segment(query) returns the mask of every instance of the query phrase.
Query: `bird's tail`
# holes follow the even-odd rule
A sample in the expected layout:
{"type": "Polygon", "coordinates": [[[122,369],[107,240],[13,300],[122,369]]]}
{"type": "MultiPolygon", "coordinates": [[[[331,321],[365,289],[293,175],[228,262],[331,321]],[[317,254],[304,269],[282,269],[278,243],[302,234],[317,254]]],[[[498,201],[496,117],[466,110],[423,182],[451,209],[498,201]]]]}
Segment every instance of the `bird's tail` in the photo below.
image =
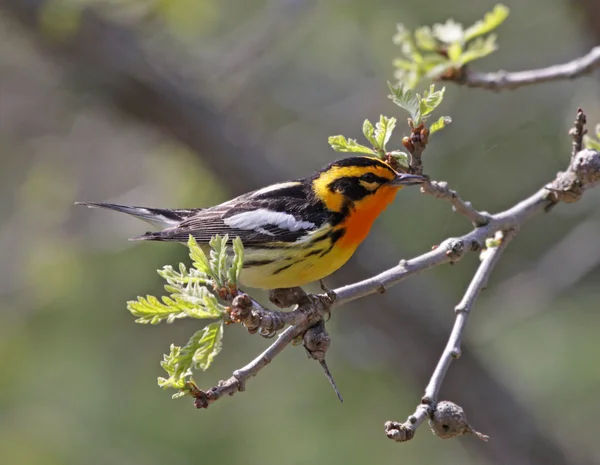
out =
{"type": "Polygon", "coordinates": [[[76,202],[77,205],[81,205],[93,208],[102,208],[128,214],[148,223],[158,228],[163,228],[175,226],[202,209],[163,209],[132,206],[127,206],[108,203],[80,202],[76,202]]]}

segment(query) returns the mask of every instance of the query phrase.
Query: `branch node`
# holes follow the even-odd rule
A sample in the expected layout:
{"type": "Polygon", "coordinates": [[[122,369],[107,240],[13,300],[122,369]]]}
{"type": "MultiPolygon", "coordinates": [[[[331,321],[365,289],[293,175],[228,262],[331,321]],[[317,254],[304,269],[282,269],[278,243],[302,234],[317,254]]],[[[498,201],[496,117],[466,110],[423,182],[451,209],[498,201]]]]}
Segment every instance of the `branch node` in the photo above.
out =
{"type": "Polygon", "coordinates": [[[460,260],[465,250],[464,243],[461,239],[451,238],[444,241],[443,245],[445,248],[445,255],[449,258],[451,263],[460,260]]]}
{"type": "Polygon", "coordinates": [[[397,442],[405,442],[410,440],[414,437],[416,429],[413,424],[409,424],[396,422],[392,421],[387,421],[384,426],[386,435],[388,438],[393,440],[397,442]]]}
{"type": "Polygon", "coordinates": [[[571,135],[573,139],[572,146],[572,153],[571,158],[574,159],[579,152],[583,149],[583,138],[587,131],[585,127],[587,120],[586,115],[580,107],[577,111],[576,116],[573,127],[569,131],[569,135],[571,135]]]}

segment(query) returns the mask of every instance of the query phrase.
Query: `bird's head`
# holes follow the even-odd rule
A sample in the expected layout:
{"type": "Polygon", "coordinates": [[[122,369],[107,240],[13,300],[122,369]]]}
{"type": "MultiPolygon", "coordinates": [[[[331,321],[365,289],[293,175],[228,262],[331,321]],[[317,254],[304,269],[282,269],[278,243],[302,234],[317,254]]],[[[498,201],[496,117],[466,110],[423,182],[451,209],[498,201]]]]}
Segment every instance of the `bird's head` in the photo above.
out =
{"type": "Polygon", "coordinates": [[[330,211],[339,212],[346,208],[359,208],[363,205],[374,205],[380,202],[385,206],[393,199],[397,191],[405,186],[424,183],[426,178],[422,176],[400,173],[395,170],[383,160],[372,157],[360,156],[346,158],[333,162],[316,173],[311,180],[314,192],[330,211]]]}

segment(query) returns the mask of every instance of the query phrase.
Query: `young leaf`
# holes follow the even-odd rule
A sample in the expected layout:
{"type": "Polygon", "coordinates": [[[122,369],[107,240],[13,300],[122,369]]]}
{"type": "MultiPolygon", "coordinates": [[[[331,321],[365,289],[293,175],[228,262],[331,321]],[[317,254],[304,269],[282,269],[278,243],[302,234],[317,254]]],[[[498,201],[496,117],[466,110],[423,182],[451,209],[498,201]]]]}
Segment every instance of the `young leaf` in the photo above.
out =
{"type": "Polygon", "coordinates": [[[188,316],[185,310],[193,308],[193,304],[183,301],[174,301],[165,296],[163,299],[165,303],[160,302],[156,297],[148,295],[146,298],[139,296],[137,301],[131,301],[127,302],[127,309],[137,318],[135,322],[143,324],[157,324],[165,320],[168,324],[178,319],[188,316]]]}
{"type": "Polygon", "coordinates": [[[417,97],[410,88],[401,83],[394,85],[388,82],[388,86],[392,94],[388,96],[395,104],[407,111],[413,120],[417,120],[419,111],[419,101],[417,97]]]}
{"type": "Polygon", "coordinates": [[[221,287],[225,286],[227,275],[227,261],[228,253],[227,248],[228,236],[226,233],[224,236],[214,235],[209,242],[211,249],[209,262],[211,273],[217,285],[221,287]]]}
{"type": "Polygon", "coordinates": [[[200,248],[195,239],[192,235],[190,235],[187,243],[190,253],[189,254],[195,268],[205,274],[210,276],[211,272],[208,258],[201,248],[200,248]]]}
{"type": "Polygon", "coordinates": [[[232,246],[234,255],[231,266],[228,271],[228,280],[230,285],[237,285],[239,281],[240,275],[243,267],[244,253],[243,244],[240,238],[236,237],[232,242],[232,246]]]}
{"type": "MultiPolygon", "coordinates": [[[[215,322],[205,327],[203,330],[199,331],[193,336],[188,345],[193,344],[190,349],[190,350],[194,349],[192,360],[195,368],[199,368],[204,371],[208,369],[211,364],[222,348],[223,326],[223,322],[215,322]]],[[[187,346],[182,349],[182,353],[188,347],[187,346]]]]}
{"type": "Polygon", "coordinates": [[[457,63],[463,51],[463,47],[461,42],[454,42],[448,46],[447,51],[448,57],[451,63],[457,63]]]}
{"type": "Polygon", "coordinates": [[[442,129],[448,125],[452,122],[451,118],[447,116],[441,116],[437,121],[430,125],[429,129],[430,131],[430,135],[442,129]]]}
{"type": "Polygon", "coordinates": [[[385,153],[386,145],[390,138],[392,134],[396,124],[396,118],[389,118],[382,115],[381,114],[379,122],[376,124],[374,136],[376,143],[376,147],[385,153]]]}
{"type": "Polygon", "coordinates": [[[595,129],[596,137],[596,139],[595,139],[588,135],[584,135],[583,139],[583,143],[585,148],[600,151],[600,124],[598,124],[595,129]]]}
{"type": "MultiPolygon", "coordinates": [[[[166,296],[162,297],[162,302],[153,296],[139,297],[137,301],[131,301],[127,302],[127,309],[137,318],[134,322],[144,324],[157,324],[166,320],[167,323],[171,323],[177,319],[188,317],[207,319],[221,317],[224,311],[224,307],[215,307],[211,300],[200,300],[196,297],[182,294],[172,294],[170,298],[166,296]]],[[[206,288],[199,288],[205,290],[208,294],[214,297],[206,288]]]]}
{"type": "Polygon", "coordinates": [[[414,35],[416,44],[418,48],[424,51],[432,51],[436,52],[440,50],[440,45],[434,36],[430,27],[428,26],[423,26],[415,30],[414,35]]]}
{"type": "Polygon", "coordinates": [[[492,34],[485,38],[478,38],[470,43],[469,44],[466,51],[458,58],[458,65],[462,66],[470,62],[484,57],[492,53],[497,50],[496,35],[492,34]]]}
{"type": "Polygon", "coordinates": [[[464,31],[464,40],[469,41],[479,36],[486,34],[495,29],[506,20],[509,14],[509,8],[501,4],[497,4],[492,11],[485,14],[483,20],[478,21],[464,31]]]}
{"type": "Polygon", "coordinates": [[[185,389],[186,383],[192,375],[192,368],[199,368],[204,371],[208,368],[220,351],[222,346],[223,326],[223,322],[215,322],[198,331],[191,337],[186,345],[182,347],[171,345],[169,354],[164,356],[160,366],[168,373],[169,378],[158,377],[158,383],[160,387],[166,388],[185,389]]]}
{"type": "Polygon", "coordinates": [[[367,119],[366,118],[363,124],[363,133],[365,137],[372,145],[374,148],[377,144],[374,136],[375,129],[372,123],[367,119]]]}
{"type": "Polygon", "coordinates": [[[344,136],[340,135],[329,137],[328,142],[333,149],[338,152],[344,152],[363,153],[371,155],[376,155],[376,152],[370,148],[357,143],[356,140],[350,139],[347,140],[344,136]]]}
{"type": "Polygon", "coordinates": [[[167,355],[163,355],[163,360],[160,364],[162,368],[166,371],[169,376],[169,378],[158,377],[158,385],[165,389],[169,388],[180,389],[184,389],[186,381],[186,377],[191,376],[192,372],[189,366],[185,369],[176,362],[180,359],[181,347],[171,344],[170,349],[170,353],[167,355]]]}
{"type": "Polygon", "coordinates": [[[441,90],[435,91],[435,86],[432,84],[429,89],[429,91],[425,91],[423,97],[419,98],[419,105],[420,121],[423,121],[427,115],[434,111],[437,106],[442,102],[445,90],[445,86],[441,90]]]}

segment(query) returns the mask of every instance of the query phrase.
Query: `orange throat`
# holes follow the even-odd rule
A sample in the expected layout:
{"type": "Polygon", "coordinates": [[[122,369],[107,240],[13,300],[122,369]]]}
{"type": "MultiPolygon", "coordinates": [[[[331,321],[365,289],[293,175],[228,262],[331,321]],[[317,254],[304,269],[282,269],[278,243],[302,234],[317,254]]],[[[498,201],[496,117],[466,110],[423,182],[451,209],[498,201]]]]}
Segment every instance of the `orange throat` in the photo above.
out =
{"type": "Polygon", "coordinates": [[[355,249],[367,236],[375,220],[394,199],[399,188],[395,187],[382,186],[376,193],[357,203],[345,222],[343,226],[346,230],[345,234],[339,240],[338,245],[343,248],[348,248],[355,249]]]}

